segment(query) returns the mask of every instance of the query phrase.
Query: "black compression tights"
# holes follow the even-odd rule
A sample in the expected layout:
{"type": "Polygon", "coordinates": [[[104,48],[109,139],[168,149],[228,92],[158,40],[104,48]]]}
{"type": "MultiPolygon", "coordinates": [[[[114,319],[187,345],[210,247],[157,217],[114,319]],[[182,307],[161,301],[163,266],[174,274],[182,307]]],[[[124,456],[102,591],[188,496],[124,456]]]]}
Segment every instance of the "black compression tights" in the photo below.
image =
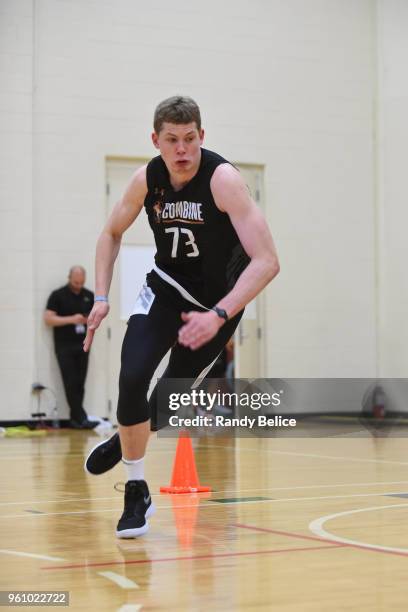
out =
{"type": "MultiPolygon", "coordinates": [[[[178,331],[183,323],[181,319],[181,311],[168,307],[156,297],[148,314],[137,314],[130,317],[122,348],[121,359],[121,368],[119,380],[119,396],[117,412],[118,423],[127,426],[145,422],[156,414],[157,389],[153,391],[149,401],[147,395],[151,380],[158,365],[167,352],[172,347],[168,366],[162,378],[186,378],[195,379],[215,360],[233,334],[243,313],[240,313],[221,327],[216,337],[199,349],[194,351],[177,343],[178,331]]],[[[191,304],[187,302],[183,311],[198,310],[191,304]]]]}

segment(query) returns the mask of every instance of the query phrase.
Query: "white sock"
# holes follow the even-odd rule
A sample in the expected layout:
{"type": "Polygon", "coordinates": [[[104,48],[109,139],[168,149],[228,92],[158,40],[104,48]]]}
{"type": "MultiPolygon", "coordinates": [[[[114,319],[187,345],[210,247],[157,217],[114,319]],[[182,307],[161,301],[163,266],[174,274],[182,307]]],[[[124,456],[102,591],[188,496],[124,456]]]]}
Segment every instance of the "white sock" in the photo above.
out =
{"type": "Polygon", "coordinates": [[[124,465],[127,478],[127,480],[144,480],[144,457],[137,460],[129,460],[122,458],[122,461],[124,465]]]}

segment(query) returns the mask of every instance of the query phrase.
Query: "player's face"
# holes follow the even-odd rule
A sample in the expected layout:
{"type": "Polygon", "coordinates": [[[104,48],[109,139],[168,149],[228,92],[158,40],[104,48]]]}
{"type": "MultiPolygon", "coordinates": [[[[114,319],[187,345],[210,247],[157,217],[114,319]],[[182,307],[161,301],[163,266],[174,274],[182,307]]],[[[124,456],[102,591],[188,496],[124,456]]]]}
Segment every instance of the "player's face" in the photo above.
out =
{"type": "Polygon", "coordinates": [[[164,122],[159,134],[153,133],[152,138],[154,146],[158,149],[168,169],[170,174],[179,178],[193,176],[197,171],[200,163],[201,155],[201,146],[203,142],[204,134],[204,129],[198,130],[195,122],[187,124],[175,124],[164,122]]]}

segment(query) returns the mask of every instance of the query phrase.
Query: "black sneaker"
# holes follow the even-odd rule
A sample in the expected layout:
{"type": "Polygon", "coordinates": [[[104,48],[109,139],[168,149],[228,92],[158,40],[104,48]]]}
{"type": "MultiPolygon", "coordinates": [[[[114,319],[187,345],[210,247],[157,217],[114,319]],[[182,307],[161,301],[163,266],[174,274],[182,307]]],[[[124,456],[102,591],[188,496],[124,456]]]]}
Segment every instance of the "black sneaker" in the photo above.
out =
{"type": "Polygon", "coordinates": [[[84,420],[80,422],[75,420],[76,419],[70,419],[69,424],[69,428],[79,430],[89,430],[93,429],[98,425],[98,421],[89,421],[88,419],[84,419],[84,420]]]}
{"type": "Polygon", "coordinates": [[[122,515],[118,523],[116,533],[117,537],[122,538],[132,538],[140,536],[147,532],[149,526],[146,519],[150,516],[154,514],[155,510],[147,484],[144,480],[131,480],[126,483],[125,487],[124,510],[122,515]]]}
{"type": "Polygon", "coordinates": [[[115,433],[112,437],[97,444],[90,452],[84,464],[84,470],[90,474],[95,475],[103,474],[111,469],[120,461],[122,457],[120,439],[118,433],[115,433]]]}

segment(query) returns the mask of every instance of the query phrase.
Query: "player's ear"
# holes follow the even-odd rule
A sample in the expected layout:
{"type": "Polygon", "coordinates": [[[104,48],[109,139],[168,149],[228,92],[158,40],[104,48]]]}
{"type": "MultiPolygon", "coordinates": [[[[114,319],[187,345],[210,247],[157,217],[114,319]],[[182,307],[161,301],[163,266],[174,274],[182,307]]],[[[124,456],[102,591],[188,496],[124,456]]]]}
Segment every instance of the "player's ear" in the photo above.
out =
{"type": "Polygon", "coordinates": [[[158,148],[159,150],[158,138],[158,134],[155,132],[153,132],[151,136],[153,144],[157,150],[158,148]]]}
{"type": "Polygon", "coordinates": [[[199,134],[200,144],[203,144],[205,132],[204,133],[204,129],[201,128],[199,131],[199,134]]]}

